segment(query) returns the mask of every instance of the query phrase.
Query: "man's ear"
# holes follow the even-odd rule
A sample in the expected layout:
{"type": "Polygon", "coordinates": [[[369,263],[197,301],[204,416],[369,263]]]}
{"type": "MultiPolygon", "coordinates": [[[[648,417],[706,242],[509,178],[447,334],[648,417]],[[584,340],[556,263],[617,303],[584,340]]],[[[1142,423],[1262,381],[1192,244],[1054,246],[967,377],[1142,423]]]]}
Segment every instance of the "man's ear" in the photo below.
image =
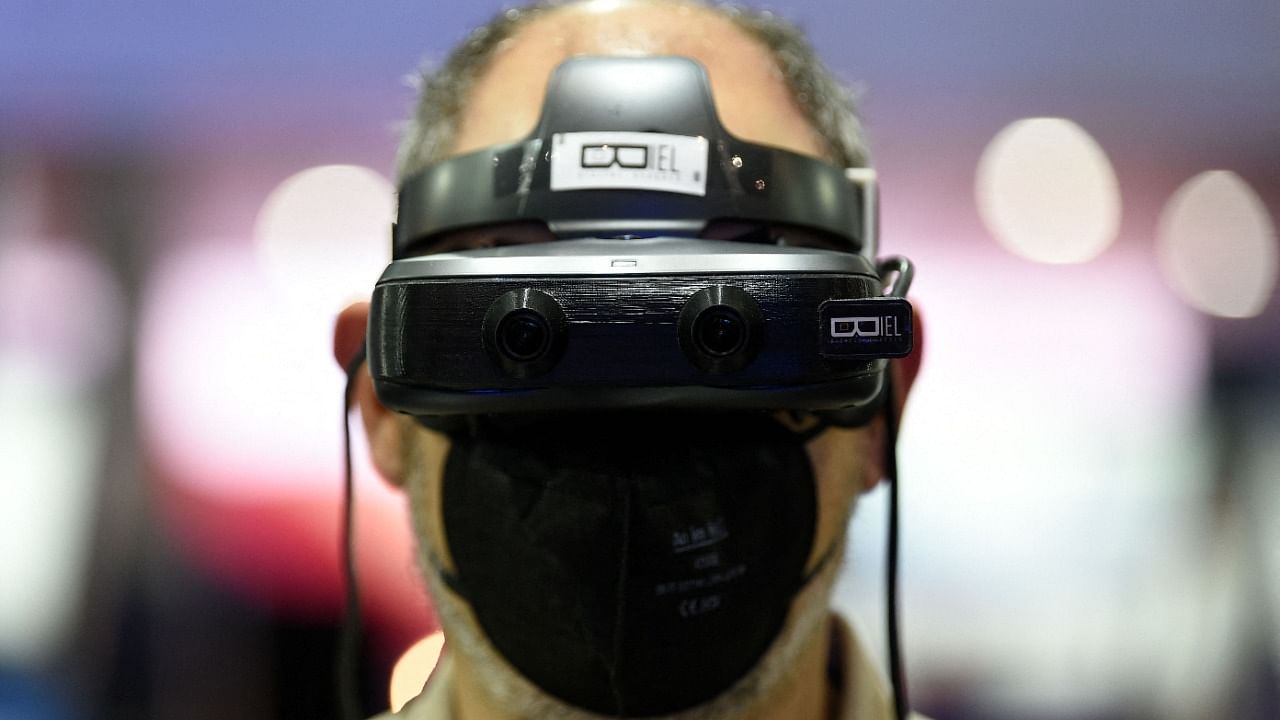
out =
{"type": "MultiPolygon", "coordinates": [[[[891,374],[894,394],[892,398],[886,398],[886,402],[893,402],[894,414],[899,421],[899,428],[907,398],[920,370],[925,341],[924,322],[918,306],[913,303],[913,350],[907,357],[890,361],[888,372],[891,374]]],[[[862,486],[863,492],[872,490],[886,475],[887,459],[884,454],[886,427],[884,414],[882,411],[867,427],[870,438],[869,446],[871,450],[869,461],[865,464],[862,486]]]]}
{"type": "MultiPolygon", "coordinates": [[[[355,377],[353,393],[354,403],[359,407],[369,444],[372,459],[377,470],[388,481],[398,486],[402,484],[402,444],[401,421],[399,416],[382,405],[376,397],[371,377],[367,369],[367,364],[362,364],[355,377]]],[[[369,302],[357,302],[340,311],[335,323],[333,342],[334,357],[340,367],[345,372],[358,351],[365,338],[369,312],[369,302]]]]}

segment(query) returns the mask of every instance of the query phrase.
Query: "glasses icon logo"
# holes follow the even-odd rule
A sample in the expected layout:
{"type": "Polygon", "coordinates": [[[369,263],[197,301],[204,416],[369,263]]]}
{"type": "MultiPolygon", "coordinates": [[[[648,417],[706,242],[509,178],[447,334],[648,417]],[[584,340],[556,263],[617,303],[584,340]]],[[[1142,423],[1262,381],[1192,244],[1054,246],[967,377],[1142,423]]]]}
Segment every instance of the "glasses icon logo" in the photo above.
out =
{"type": "Polygon", "coordinates": [[[649,154],[649,146],[641,145],[622,145],[596,144],[596,145],[582,145],[580,164],[581,168],[607,168],[615,166],[633,169],[643,169],[648,166],[649,154]]]}
{"type": "Polygon", "coordinates": [[[830,321],[830,336],[834,338],[869,337],[878,337],[882,335],[882,317],[876,316],[869,317],[863,316],[861,317],[833,317],[830,321]]]}

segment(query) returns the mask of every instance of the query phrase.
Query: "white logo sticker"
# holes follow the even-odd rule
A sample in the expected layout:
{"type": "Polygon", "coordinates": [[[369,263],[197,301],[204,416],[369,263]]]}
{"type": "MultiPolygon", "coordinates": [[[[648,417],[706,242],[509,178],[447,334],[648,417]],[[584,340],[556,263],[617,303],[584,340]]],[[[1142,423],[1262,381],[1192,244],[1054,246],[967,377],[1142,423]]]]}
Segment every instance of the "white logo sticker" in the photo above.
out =
{"type": "Polygon", "coordinates": [[[552,139],[550,189],[554,191],[589,189],[642,189],[705,196],[709,144],[706,138],[658,133],[620,132],[575,132],[554,134],[552,139]]]}

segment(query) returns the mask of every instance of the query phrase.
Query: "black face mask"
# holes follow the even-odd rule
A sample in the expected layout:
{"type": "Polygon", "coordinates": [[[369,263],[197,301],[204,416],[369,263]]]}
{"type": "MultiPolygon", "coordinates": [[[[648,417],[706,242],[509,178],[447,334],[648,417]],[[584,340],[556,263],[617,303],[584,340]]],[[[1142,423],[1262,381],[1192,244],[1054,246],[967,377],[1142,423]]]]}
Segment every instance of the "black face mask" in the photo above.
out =
{"type": "Polygon", "coordinates": [[[728,689],[754,666],[780,632],[794,596],[823,563],[806,577],[804,570],[815,534],[817,489],[803,440],[764,415],[670,417],[669,415],[597,416],[500,427],[480,421],[468,432],[454,432],[443,482],[443,514],[446,535],[457,575],[444,574],[446,583],[469,602],[485,634],[498,651],[535,685],[569,704],[611,716],[644,716],[668,713],[703,703],[728,689]]]}

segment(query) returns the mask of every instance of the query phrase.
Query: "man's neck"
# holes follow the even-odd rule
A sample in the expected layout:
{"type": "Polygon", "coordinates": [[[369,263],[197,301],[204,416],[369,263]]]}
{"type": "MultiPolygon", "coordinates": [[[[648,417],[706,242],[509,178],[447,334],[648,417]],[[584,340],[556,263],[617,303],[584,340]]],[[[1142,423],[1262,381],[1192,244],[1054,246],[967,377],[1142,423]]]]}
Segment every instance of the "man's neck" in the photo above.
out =
{"type": "MultiPolygon", "coordinates": [[[[826,720],[832,716],[832,693],[828,681],[828,663],[831,640],[830,620],[819,624],[805,644],[794,666],[773,690],[758,702],[734,716],[735,720],[826,720]]],[[[455,657],[453,694],[451,701],[455,720],[533,720],[514,713],[511,709],[498,706],[487,692],[479,675],[463,657],[455,657]]]]}
{"type": "Polygon", "coordinates": [[[831,639],[830,620],[819,623],[805,644],[794,666],[781,680],[778,686],[754,708],[743,715],[744,720],[785,720],[789,719],[826,720],[831,717],[831,690],[829,686],[827,670],[831,639]]]}

